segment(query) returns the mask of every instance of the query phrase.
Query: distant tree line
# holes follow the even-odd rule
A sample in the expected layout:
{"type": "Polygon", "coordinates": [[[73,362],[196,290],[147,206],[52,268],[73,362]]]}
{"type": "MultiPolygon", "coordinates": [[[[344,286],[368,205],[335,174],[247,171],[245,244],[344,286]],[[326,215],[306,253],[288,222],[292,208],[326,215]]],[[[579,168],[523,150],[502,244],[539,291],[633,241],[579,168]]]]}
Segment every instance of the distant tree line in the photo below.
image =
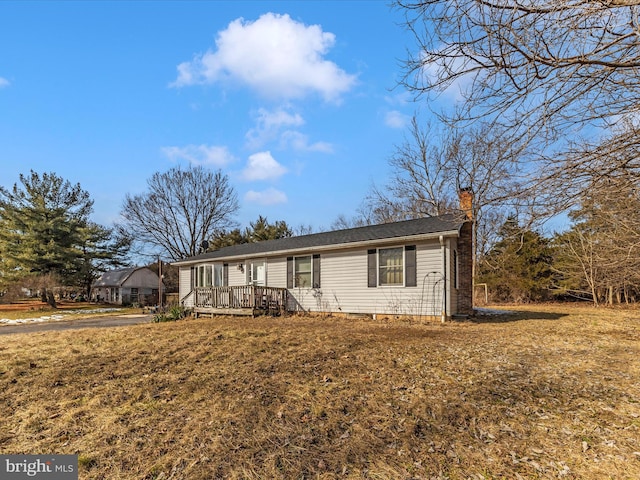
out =
{"type": "Polygon", "coordinates": [[[568,230],[546,237],[534,230],[518,225],[516,217],[509,217],[498,231],[498,241],[477,259],[478,266],[476,284],[487,284],[490,301],[507,302],[526,302],[582,299],[591,301],[595,305],[607,305],[637,303],[640,299],[640,191],[634,178],[602,178],[603,185],[583,197],[576,208],[569,212],[570,226],[568,230]]]}
{"type": "MultiPolygon", "coordinates": [[[[262,215],[243,230],[235,227],[234,216],[238,209],[237,196],[222,172],[192,166],[185,169],[175,167],[163,173],[156,173],[148,180],[148,192],[134,196],[127,195],[120,211],[121,220],[112,227],[104,227],[89,220],[94,206],[88,192],[52,172],[40,174],[32,170],[29,174],[22,174],[12,188],[0,187],[0,297],[12,292],[18,295],[24,292],[38,293],[43,301],[56,307],[56,293],[75,292],[88,298],[92,284],[104,271],[131,265],[133,260],[147,259],[148,266],[157,272],[159,258],[167,258],[172,261],[228,245],[280,238],[293,235],[293,230],[282,220],[272,224],[262,215]]],[[[177,272],[163,261],[163,278],[168,291],[177,289],[177,272]]]]}
{"type": "Polygon", "coordinates": [[[91,284],[99,272],[126,264],[130,238],[118,236],[114,229],[104,227],[90,221],[93,203],[88,194],[78,183],[74,185],[53,173],[40,174],[32,172],[20,175],[20,184],[15,184],[11,190],[0,186],[0,293],[16,285],[39,293],[44,301],[56,307],[54,291],[63,286],[73,286],[88,294],[91,284]]]}
{"type": "Polygon", "coordinates": [[[289,226],[286,222],[281,220],[271,224],[266,217],[260,215],[255,222],[250,222],[249,226],[242,230],[238,228],[228,231],[225,230],[215,233],[211,242],[207,242],[207,248],[203,250],[216,250],[225,247],[235,245],[290,237],[294,235],[294,231],[289,226]]]}

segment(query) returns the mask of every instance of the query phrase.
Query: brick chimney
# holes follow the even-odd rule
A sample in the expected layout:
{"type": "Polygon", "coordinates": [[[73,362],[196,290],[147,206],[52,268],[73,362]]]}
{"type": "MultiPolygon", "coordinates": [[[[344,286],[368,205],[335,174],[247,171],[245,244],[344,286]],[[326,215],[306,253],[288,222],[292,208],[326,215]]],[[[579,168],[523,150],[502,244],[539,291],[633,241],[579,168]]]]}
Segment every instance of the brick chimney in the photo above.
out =
{"type": "Polygon", "coordinates": [[[459,196],[460,208],[465,214],[467,220],[473,220],[473,193],[470,187],[464,188],[459,188],[459,196]]]}
{"type": "Polygon", "coordinates": [[[474,264],[473,219],[474,221],[473,206],[474,198],[472,189],[468,187],[459,189],[459,195],[460,209],[465,215],[465,220],[460,230],[460,235],[457,241],[457,247],[459,262],[459,284],[457,296],[457,309],[459,313],[469,315],[473,314],[473,288],[474,264]]]}

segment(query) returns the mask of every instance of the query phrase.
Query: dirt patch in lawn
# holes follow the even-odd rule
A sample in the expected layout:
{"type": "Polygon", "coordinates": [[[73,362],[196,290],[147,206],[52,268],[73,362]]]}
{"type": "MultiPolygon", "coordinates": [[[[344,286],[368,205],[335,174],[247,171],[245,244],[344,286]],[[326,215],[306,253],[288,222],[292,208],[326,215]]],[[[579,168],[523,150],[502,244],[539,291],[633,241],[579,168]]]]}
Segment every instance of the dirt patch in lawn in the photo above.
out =
{"type": "MultiPolygon", "coordinates": [[[[7,312],[20,312],[29,311],[36,312],[53,310],[48,303],[35,300],[27,300],[11,303],[0,303],[0,313],[7,312]]],[[[57,303],[57,310],[67,310],[74,309],[95,307],[95,304],[91,304],[86,302],[66,302],[62,301],[57,303]]]]}
{"type": "Polygon", "coordinates": [[[178,322],[7,337],[0,346],[0,450],[4,453],[78,453],[81,479],[163,479],[366,478],[378,479],[487,478],[640,478],[640,322],[636,311],[566,310],[555,308],[517,310],[507,322],[504,315],[486,316],[483,321],[426,325],[412,323],[318,317],[192,319],[178,322]]]}

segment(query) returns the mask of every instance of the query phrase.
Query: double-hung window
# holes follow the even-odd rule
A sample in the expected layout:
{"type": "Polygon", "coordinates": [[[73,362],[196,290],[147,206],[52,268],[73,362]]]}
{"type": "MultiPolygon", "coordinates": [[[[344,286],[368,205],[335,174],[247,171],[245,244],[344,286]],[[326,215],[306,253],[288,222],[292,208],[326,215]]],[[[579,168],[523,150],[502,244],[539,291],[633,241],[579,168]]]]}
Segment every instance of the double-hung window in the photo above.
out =
{"type": "Polygon", "coordinates": [[[307,288],[311,287],[312,277],[312,257],[310,256],[294,257],[294,287],[301,288],[307,288]]]}
{"type": "Polygon", "coordinates": [[[301,256],[287,258],[287,288],[320,288],[320,254],[301,256]]]}
{"type": "Polygon", "coordinates": [[[412,287],[416,287],[416,247],[412,245],[401,247],[393,247],[368,250],[368,287],[384,287],[389,286],[412,287]]]}
{"type": "Polygon", "coordinates": [[[402,286],[404,282],[404,250],[401,246],[396,248],[386,248],[378,250],[378,285],[383,286],[402,286]]]}

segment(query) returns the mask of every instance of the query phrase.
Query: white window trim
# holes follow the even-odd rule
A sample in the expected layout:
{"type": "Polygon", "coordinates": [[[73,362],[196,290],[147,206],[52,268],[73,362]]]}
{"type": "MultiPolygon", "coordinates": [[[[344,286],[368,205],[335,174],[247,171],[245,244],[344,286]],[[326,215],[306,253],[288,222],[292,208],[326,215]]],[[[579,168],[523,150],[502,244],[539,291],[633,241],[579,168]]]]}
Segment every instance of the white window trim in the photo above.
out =
{"type": "Polygon", "coordinates": [[[261,260],[252,260],[248,262],[247,281],[246,279],[248,285],[267,286],[267,279],[268,275],[267,268],[267,262],[265,258],[261,260]],[[258,284],[256,279],[253,278],[253,271],[254,265],[258,265],[261,264],[264,270],[264,275],[263,284],[261,285],[258,284]]]}
{"type": "Polygon", "coordinates": [[[224,285],[215,285],[216,279],[215,271],[217,266],[221,272],[221,282],[224,282],[223,273],[223,268],[224,268],[222,263],[207,263],[205,264],[198,264],[195,269],[195,284],[197,288],[206,288],[222,286],[224,285]],[[201,285],[200,282],[201,279],[200,274],[200,270],[202,267],[203,271],[202,277],[203,283],[206,283],[206,271],[207,267],[211,269],[211,285],[201,285]]]}

